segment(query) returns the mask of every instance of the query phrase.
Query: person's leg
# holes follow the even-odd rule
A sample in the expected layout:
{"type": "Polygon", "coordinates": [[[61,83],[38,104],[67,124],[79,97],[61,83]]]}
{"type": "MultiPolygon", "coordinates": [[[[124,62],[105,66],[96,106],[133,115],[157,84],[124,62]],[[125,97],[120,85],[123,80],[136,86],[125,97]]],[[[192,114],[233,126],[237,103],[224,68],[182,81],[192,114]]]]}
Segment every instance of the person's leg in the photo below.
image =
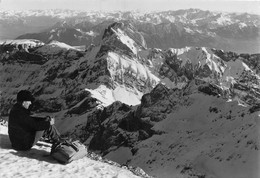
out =
{"type": "Polygon", "coordinates": [[[61,139],[60,133],[58,132],[57,128],[53,125],[52,124],[49,128],[44,131],[43,137],[49,139],[52,143],[59,142],[61,139]]]}
{"type": "Polygon", "coordinates": [[[38,131],[35,133],[35,137],[34,141],[33,146],[37,144],[36,143],[40,140],[44,133],[44,131],[38,131]]]}
{"type": "Polygon", "coordinates": [[[33,145],[34,146],[42,137],[47,139],[52,143],[56,143],[60,141],[61,139],[60,134],[57,129],[54,125],[52,125],[47,129],[42,131],[38,131],[35,133],[35,137],[33,145]]]}

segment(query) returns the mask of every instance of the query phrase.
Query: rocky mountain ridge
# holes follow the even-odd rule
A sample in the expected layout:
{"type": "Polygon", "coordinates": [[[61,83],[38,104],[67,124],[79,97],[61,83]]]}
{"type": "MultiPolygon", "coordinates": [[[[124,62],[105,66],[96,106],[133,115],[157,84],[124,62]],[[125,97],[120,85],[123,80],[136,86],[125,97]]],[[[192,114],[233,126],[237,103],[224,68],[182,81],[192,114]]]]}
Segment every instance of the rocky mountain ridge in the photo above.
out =
{"type": "MultiPolygon", "coordinates": [[[[63,43],[53,41],[48,44],[37,41],[36,45],[29,47],[25,47],[10,43],[3,44],[1,49],[2,53],[1,58],[2,63],[15,63],[19,61],[27,65],[35,63],[41,65],[36,67],[42,69],[38,72],[34,72],[31,77],[36,79],[40,86],[39,77],[46,82],[56,83],[60,88],[65,87],[61,93],[63,93],[74,83],[82,89],[87,88],[87,91],[91,92],[98,89],[100,95],[99,99],[106,101],[106,106],[117,100],[133,105],[140,103],[141,96],[150,91],[160,82],[171,88],[183,88],[190,81],[196,79],[208,82],[217,86],[221,89],[227,99],[232,99],[237,98],[240,103],[246,105],[251,105],[259,103],[259,54],[240,54],[202,47],[189,47],[178,49],[171,48],[166,50],[147,48],[144,38],[131,23],[116,22],[111,25],[105,30],[101,44],[97,46],[91,45],[86,52],[82,51],[63,43]],[[121,100],[125,94],[132,98],[131,102],[121,100]],[[27,62],[31,58],[31,62],[27,62]],[[65,79],[69,76],[69,80],[65,79]]],[[[10,76],[9,74],[2,78],[3,82],[7,81],[10,76]]],[[[38,93],[41,87],[40,87],[34,92],[38,93]]]]}

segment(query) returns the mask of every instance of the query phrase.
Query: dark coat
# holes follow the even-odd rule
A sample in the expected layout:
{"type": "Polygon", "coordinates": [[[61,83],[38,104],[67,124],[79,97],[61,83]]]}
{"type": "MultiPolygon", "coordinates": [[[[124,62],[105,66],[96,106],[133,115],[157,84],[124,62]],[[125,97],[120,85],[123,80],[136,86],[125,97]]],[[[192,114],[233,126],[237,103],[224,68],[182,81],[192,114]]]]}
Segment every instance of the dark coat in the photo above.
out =
{"type": "Polygon", "coordinates": [[[50,126],[50,122],[44,119],[41,119],[30,116],[30,111],[24,108],[20,103],[16,103],[11,110],[9,115],[8,128],[8,132],[10,140],[12,144],[12,147],[17,150],[29,150],[33,145],[35,137],[36,131],[40,131],[48,129],[50,126]]]}

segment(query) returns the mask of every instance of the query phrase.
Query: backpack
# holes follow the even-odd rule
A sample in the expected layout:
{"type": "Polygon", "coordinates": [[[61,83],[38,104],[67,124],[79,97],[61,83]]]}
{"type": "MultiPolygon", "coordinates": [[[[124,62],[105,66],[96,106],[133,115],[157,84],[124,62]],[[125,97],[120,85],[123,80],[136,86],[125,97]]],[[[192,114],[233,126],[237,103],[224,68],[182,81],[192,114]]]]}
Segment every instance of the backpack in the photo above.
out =
{"type": "Polygon", "coordinates": [[[81,159],[82,158],[87,155],[87,150],[85,146],[85,145],[78,141],[76,141],[70,142],[66,141],[53,146],[52,150],[51,151],[51,156],[60,163],[65,164],[67,164],[75,160],[81,159]]]}

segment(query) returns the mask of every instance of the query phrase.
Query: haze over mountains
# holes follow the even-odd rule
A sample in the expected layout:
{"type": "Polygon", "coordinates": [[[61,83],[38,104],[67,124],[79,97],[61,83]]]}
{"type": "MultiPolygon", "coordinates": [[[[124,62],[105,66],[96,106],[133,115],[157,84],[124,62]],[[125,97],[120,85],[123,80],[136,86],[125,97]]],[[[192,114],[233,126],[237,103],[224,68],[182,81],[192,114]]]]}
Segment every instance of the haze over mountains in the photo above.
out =
{"type": "Polygon", "coordinates": [[[257,49],[252,45],[248,45],[248,41],[256,43],[259,36],[259,17],[254,15],[216,13],[192,9],[148,14],[130,13],[95,13],[89,14],[72,11],[49,11],[48,15],[42,15],[45,11],[35,11],[33,16],[18,14],[22,18],[34,19],[34,16],[44,17],[54,23],[55,19],[63,18],[66,22],[60,22],[40,33],[27,34],[18,38],[37,38],[35,39],[19,39],[5,42],[0,46],[1,104],[1,117],[6,117],[11,106],[15,101],[16,93],[22,89],[29,89],[38,98],[33,109],[38,114],[48,114],[57,117],[57,126],[62,133],[81,140],[92,150],[107,158],[123,164],[138,166],[150,175],[161,178],[186,177],[236,178],[240,177],[254,178],[259,176],[259,151],[260,87],[260,54],[255,52],[242,54],[224,50],[230,42],[230,48],[238,50],[239,42],[247,43],[242,49],[257,49]],[[80,42],[84,42],[84,48],[79,48],[80,42]],[[220,45],[221,42],[225,43],[218,48],[216,44],[220,45]]]}
{"type": "Polygon", "coordinates": [[[171,47],[176,48],[181,48],[187,46],[207,47],[220,49],[242,53],[258,53],[260,48],[259,41],[259,29],[260,25],[259,20],[259,15],[243,13],[230,13],[203,11],[198,9],[189,9],[187,10],[169,11],[148,13],[128,12],[90,12],[66,10],[46,10],[20,11],[4,11],[0,12],[1,35],[1,39],[12,39],[16,38],[21,39],[37,39],[46,43],[52,40],[63,42],[73,46],[95,44],[99,44],[101,40],[104,31],[112,22],[125,21],[129,21],[144,37],[148,47],[153,48],[167,49],[171,47]]]}

